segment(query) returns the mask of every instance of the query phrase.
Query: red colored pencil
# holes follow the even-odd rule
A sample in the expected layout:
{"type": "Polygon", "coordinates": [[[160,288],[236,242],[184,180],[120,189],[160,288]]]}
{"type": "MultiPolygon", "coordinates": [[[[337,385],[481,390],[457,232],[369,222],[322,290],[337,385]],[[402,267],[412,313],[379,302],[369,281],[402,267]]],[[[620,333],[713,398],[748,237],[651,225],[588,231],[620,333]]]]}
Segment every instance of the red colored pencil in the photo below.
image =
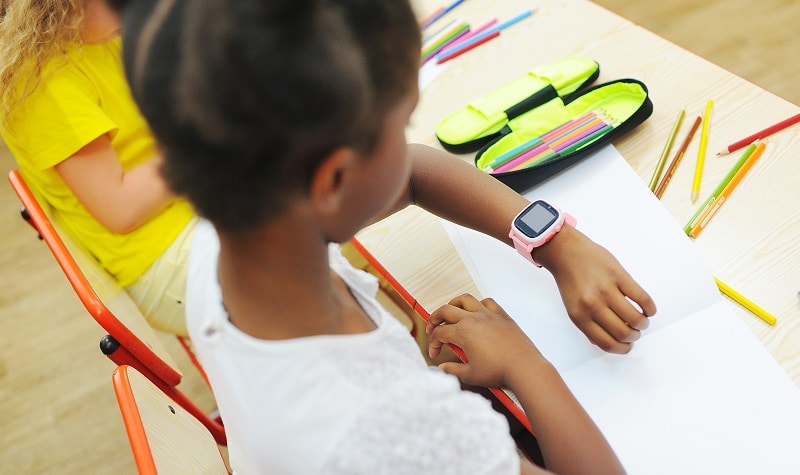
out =
{"type": "Polygon", "coordinates": [[[731,153],[752,143],[756,140],[761,139],[788,127],[796,123],[800,122],[800,114],[798,114],[766,128],[730,145],[724,150],[716,155],[725,155],[731,153]]]}
{"type": "Polygon", "coordinates": [[[466,46],[459,48],[456,45],[457,50],[451,53],[437,58],[437,64],[440,64],[463,54],[492,39],[497,37],[501,34],[499,30],[491,33],[466,46]]]}

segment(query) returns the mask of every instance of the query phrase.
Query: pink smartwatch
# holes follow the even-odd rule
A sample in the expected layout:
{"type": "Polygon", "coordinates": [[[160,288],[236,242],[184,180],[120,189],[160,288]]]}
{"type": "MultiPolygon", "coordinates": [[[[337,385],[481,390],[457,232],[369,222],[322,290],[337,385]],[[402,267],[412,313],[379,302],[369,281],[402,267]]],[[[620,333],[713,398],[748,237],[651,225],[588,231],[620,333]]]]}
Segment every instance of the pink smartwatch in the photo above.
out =
{"type": "Polygon", "coordinates": [[[538,267],[543,267],[532,258],[532,250],[545,244],[559,232],[565,223],[575,227],[576,222],[575,218],[569,214],[561,211],[557,208],[544,200],[536,200],[519,213],[512,222],[509,236],[512,240],[517,251],[529,261],[538,267]]]}

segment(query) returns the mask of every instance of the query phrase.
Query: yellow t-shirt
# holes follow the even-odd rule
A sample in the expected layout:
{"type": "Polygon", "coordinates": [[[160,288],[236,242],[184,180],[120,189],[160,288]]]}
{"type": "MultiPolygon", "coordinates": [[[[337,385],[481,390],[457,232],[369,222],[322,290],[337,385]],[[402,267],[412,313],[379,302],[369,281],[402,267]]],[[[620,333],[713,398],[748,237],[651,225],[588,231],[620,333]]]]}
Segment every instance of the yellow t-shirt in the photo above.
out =
{"type": "Polygon", "coordinates": [[[63,181],[54,167],[103,134],[107,133],[125,171],[151,158],[156,152],[156,144],[147,125],[133,99],[125,79],[121,59],[121,40],[117,38],[107,43],[71,47],[66,58],[61,56],[53,59],[44,67],[39,85],[15,110],[2,131],[3,138],[15,157],[21,173],[34,193],[50,205],[54,219],[72,238],[85,247],[122,286],[132,283],[163,253],[194,215],[193,210],[186,200],[175,202],[150,221],[131,232],[124,234],[113,233],[94,219],[63,181]]]}

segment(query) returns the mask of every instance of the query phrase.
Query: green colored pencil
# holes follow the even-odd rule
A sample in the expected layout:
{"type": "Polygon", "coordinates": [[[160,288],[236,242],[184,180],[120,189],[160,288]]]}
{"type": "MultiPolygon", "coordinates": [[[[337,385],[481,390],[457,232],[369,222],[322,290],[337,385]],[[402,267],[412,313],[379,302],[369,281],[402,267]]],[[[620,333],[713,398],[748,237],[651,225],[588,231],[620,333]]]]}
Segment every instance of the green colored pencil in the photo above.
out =
{"type": "Polygon", "coordinates": [[[688,236],[696,220],[704,211],[708,207],[712,206],[724,188],[731,180],[736,173],[743,165],[756,148],[756,144],[750,144],[745,150],[741,157],[717,187],[706,200],[698,209],[683,229],[688,236]]]}

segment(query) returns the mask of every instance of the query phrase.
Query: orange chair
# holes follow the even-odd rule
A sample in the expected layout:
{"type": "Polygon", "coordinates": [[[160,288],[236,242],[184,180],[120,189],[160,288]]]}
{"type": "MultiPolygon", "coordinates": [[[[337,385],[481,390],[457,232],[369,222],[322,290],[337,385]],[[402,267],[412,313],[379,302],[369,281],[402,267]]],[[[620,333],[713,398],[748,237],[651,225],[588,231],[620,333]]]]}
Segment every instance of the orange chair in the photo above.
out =
{"type": "MultiPolygon", "coordinates": [[[[18,170],[11,170],[7,177],[21,202],[23,218],[38,232],[40,238],[46,243],[78,297],[88,312],[108,334],[100,342],[101,351],[117,365],[129,365],[134,367],[197,419],[205,425],[218,444],[226,445],[225,431],[220,419],[209,416],[176,387],[182,379],[182,374],[172,357],[125,290],[100,266],[98,262],[64,233],[60,233],[45,209],[46,203],[37,199],[25,182],[18,170]]],[[[206,375],[186,341],[179,337],[179,341],[204,379],[206,375]]]]}
{"type": "Polygon", "coordinates": [[[112,379],[114,389],[137,469],[140,474],[180,473],[228,474],[229,470],[213,437],[205,426],[194,417],[172,401],[149,380],[135,369],[126,365],[121,365],[113,372],[112,379]]]}
{"type": "MultiPolygon", "coordinates": [[[[116,284],[97,262],[65,236],[61,237],[17,170],[9,172],[9,180],[23,203],[23,215],[45,241],[87,310],[109,334],[101,340],[101,349],[116,365],[132,365],[206,426],[220,445],[225,445],[225,434],[221,422],[208,416],[175,387],[182,377],[172,359],[127,293],[116,284]]],[[[429,314],[356,238],[342,245],[342,253],[354,267],[362,269],[374,275],[379,280],[379,292],[377,298],[390,313],[408,328],[426,358],[426,336],[423,330],[429,314]]],[[[490,400],[495,409],[504,414],[509,421],[515,439],[519,447],[533,461],[541,465],[541,454],[526,415],[507,392],[498,388],[484,390],[474,389],[490,400]]],[[[200,373],[205,374],[185,341],[179,339],[200,373]]],[[[460,349],[454,348],[461,358],[460,349]]]]}

